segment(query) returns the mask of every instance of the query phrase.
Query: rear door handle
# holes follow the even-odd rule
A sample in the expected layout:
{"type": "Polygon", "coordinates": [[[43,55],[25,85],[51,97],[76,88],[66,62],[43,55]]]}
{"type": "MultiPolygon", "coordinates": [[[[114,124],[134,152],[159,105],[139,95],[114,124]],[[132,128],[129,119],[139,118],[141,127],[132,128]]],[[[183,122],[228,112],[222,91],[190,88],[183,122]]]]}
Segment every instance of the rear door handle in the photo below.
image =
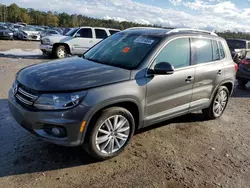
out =
{"type": "Polygon", "coordinates": [[[189,83],[190,82],[195,78],[191,76],[188,76],[185,81],[189,83]]]}
{"type": "Polygon", "coordinates": [[[217,73],[219,75],[223,74],[222,73],[222,70],[218,70],[217,73]]]}

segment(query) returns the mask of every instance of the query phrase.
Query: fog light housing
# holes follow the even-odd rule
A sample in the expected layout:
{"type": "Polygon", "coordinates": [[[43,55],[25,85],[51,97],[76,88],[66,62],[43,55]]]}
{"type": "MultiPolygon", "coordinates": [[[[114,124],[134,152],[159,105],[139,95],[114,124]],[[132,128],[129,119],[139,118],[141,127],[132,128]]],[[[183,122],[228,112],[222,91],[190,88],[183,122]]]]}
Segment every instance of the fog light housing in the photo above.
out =
{"type": "Polygon", "coordinates": [[[47,134],[57,137],[65,137],[67,136],[66,129],[64,127],[60,127],[51,125],[46,125],[44,126],[44,130],[47,134]]]}

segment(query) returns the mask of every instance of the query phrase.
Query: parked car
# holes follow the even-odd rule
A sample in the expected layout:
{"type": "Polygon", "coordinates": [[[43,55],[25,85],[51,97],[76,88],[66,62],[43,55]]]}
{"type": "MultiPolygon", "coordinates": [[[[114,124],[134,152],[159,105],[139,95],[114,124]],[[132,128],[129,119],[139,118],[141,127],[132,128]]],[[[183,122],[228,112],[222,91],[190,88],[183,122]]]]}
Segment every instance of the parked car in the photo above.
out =
{"type": "Polygon", "coordinates": [[[232,57],[234,57],[236,53],[243,49],[250,49],[250,41],[242,39],[226,39],[228,45],[231,52],[232,57]]]}
{"type": "Polygon", "coordinates": [[[45,31],[41,33],[41,38],[45,37],[46,36],[58,35],[62,35],[61,34],[59,31],[55,30],[48,29],[50,30],[45,30],[45,31]]]}
{"type": "Polygon", "coordinates": [[[40,31],[38,31],[34,28],[30,26],[27,26],[19,28],[19,30],[17,34],[17,36],[19,39],[26,40],[34,40],[39,41],[40,39],[40,31]]]}
{"type": "Polygon", "coordinates": [[[238,64],[239,68],[237,72],[236,77],[238,81],[239,86],[244,87],[250,80],[250,49],[245,50],[245,49],[238,52],[237,53],[234,58],[235,62],[238,64]]]}
{"type": "Polygon", "coordinates": [[[41,41],[40,50],[45,54],[52,54],[57,58],[64,58],[68,56],[69,54],[74,55],[78,55],[82,54],[97,43],[109,36],[113,33],[117,32],[120,30],[113,29],[99,28],[85,27],[81,27],[79,28],[75,28],[70,30],[65,36],[61,35],[56,35],[44,37],[41,41]]]}
{"type": "Polygon", "coordinates": [[[0,39],[13,39],[13,31],[7,27],[5,26],[0,26],[0,39]]]}
{"type": "Polygon", "coordinates": [[[144,28],[121,31],[107,38],[93,47],[81,57],[73,57],[27,67],[18,72],[9,94],[9,108],[18,123],[32,133],[51,143],[67,146],[74,146],[83,145],[92,156],[101,160],[107,159],[118,155],[130,141],[135,131],[162,121],[189,113],[194,111],[201,110],[206,118],[211,119],[219,118],[223,113],[227,105],[229,97],[233,90],[237,66],[232,60],[229,49],[225,40],[210,32],[190,29],[178,29],[172,30],[144,28]]]}

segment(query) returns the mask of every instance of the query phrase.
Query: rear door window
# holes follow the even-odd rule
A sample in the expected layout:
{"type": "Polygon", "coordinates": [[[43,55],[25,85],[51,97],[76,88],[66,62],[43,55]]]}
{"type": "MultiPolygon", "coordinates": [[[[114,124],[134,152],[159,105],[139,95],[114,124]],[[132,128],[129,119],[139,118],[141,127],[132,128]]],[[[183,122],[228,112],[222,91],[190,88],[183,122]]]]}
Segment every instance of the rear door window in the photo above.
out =
{"type": "Polygon", "coordinates": [[[213,60],[213,53],[211,40],[207,39],[203,39],[193,38],[192,40],[192,44],[195,48],[194,55],[194,62],[195,64],[199,64],[203,63],[212,62],[213,60]]]}
{"type": "Polygon", "coordinates": [[[101,29],[95,29],[96,37],[98,39],[103,39],[107,37],[108,36],[105,30],[101,29]]]}
{"type": "Polygon", "coordinates": [[[110,34],[112,35],[120,31],[114,30],[109,30],[110,34]]]}
{"type": "Polygon", "coordinates": [[[217,42],[218,41],[212,40],[213,54],[213,60],[215,61],[220,60],[220,53],[219,48],[217,42]]]}
{"type": "Polygon", "coordinates": [[[93,38],[92,31],[92,29],[88,28],[83,28],[81,29],[76,33],[80,34],[80,37],[85,38],[93,38]]]}

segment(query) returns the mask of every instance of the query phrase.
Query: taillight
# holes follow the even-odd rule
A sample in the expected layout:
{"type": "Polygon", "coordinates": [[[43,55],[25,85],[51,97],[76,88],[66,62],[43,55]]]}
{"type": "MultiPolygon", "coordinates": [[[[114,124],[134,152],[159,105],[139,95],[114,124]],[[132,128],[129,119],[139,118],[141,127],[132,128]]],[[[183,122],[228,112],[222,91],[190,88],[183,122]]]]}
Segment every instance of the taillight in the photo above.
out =
{"type": "Polygon", "coordinates": [[[235,63],[234,66],[235,71],[237,72],[238,70],[238,64],[235,63]]]}

